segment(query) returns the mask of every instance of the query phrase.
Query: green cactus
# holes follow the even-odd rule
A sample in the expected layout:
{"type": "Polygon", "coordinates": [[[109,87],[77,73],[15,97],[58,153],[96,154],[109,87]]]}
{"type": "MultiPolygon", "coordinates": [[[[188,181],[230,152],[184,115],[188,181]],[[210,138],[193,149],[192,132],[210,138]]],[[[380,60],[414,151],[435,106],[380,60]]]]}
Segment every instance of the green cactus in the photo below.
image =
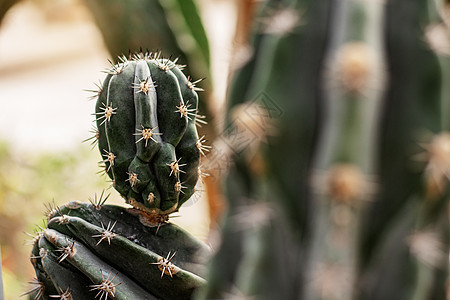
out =
{"type": "Polygon", "coordinates": [[[229,207],[223,222],[221,243],[210,265],[207,287],[198,295],[202,299],[219,299],[235,296],[254,299],[445,299],[449,268],[449,186],[448,182],[450,149],[448,110],[448,89],[443,83],[448,81],[448,57],[436,54],[428,31],[438,25],[445,28],[436,45],[443,45],[449,34],[436,9],[434,1],[324,1],[302,0],[283,1],[267,0],[260,8],[252,36],[252,56],[234,76],[229,93],[228,123],[223,138],[228,148],[213,150],[228,154],[232,163],[226,183],[229,207]]]}
{"type": "Polygon", "coordinates": [[[196,91],[201,90],[182,73],[179,66],[167,59],[160,58],[158,54],[142,53],[134,56],[130,59],[122,58],[120,63],[112,67],[98,94],[96,109],[99,149],[104,159],[105,169],[117,191],[125,198],[127,202],[147,215],[154,222],[167,219],[168,214],[178,210],[192,195],[198,179],[200,155],[206,147],[201,143],[205,140],[198,137],[196,126],[199,117],[197,113],[198,97],[196,91]]]}
{"type": "Polygon", "coordinates": [[[196,91],[201,90],[183,74],[179,65],[168,59],[161,58],[159,53],[139,53],[129,58],[121,57],[119,63],[112,66],[103,84],[96,93],[95,114],[97,127],[91,140],[98,144],[102,158],[102,167],[111,179],[115,188],[133,208],[105,205],[107,198],[102,196],[91,200],[91,204],[72,202],[60,207],[49,206],[47,225],[35,238],[31,258],[36,273],[35,286],[27,293],[36,299],[58,297],[70,299],[108,299],[190,299],[194,291],[205,284],[205,280],[201,277],[209,250],[207,246],[180,228],[167,222],[169,214],[178,210],[192,195],[201,172],[199,168],[200,156],[207,148],[197,133],[196,122],[202,121],[197,114],[198,97],[196,91]]]}
{"type": "Polygon", "coordinates": [[[36,287],[29,292],[35,299],[51,297],[73,297],[63,299],[105,299],[109,297],[115,299],[189,299],[195,289],[206,283],[198,274],[204,273],[203,266],[209,250],[205,245],[175,225],[169,224],[161,224],[157,227],[142,226],[140,214],[135,210],[117,206],[104,205],[104,201],[90,204],[73,202],[49,211],[47,228],[40,232],[35,239],[31,260],[36,272],[36,287]]]}

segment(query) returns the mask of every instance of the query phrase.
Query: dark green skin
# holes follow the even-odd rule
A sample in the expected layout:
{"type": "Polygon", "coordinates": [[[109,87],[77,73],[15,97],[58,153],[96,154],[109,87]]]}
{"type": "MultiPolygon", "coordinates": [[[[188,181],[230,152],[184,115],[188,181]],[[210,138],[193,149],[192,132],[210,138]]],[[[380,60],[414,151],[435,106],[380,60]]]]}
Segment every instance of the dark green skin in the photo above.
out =
{"type": "Polygon", "coordinates": [[[116,299],[190,299],[194,291],[205,284],[205,280],[196,274],[204,272],[203,265],[210,251],[207,246],[179,228],[171,224],[163,224],[159,227],[148,227],[141,223],[138,213],[129,213],[125,207],[106,205],[99,207],[84,203],[71,202],[50,214],[47,228],[34,245],[32,256],[47,251],[47,255],[36,259],[32,259],[39,281],[43,282],[46,288],[46,295],[56,295],[69,289],[75,299],[93,299],[99,290],[90,292],[91,285],[99,283],[102,279],[101,270],[105,279],[111,274],[111,278],[117,273],[113,283],[122,283],[116,287],[116,299]],[[157,264],[161,256],[166,257],[175,253],[171,262],[177,267],[172,275],[162,273],[157,264]],[[75,254],[67,257],[61,261],[61,247],[66,247],[74,243],[75,254]],[[110,240],[101,240],[101,234],[108,228],[116,235],[110,240]]]}
{"type": "Polygon", "coordinates": [[[114,187],[133,206],[151,215],[166,215],[178,210],[181,205],[194,193],[194,187],[197,182],[200,153],[196,146],[198,136],[195,124],[195,115],[198,103],[198,97],[195,91],[188,86],[188,80],[173,62],[159,58],[155,60],[145,57],[137,58],[115,66],[105,80],[96,104],[97,125],[99,132],[99,149],[105,162],[107,174],[112,179],[114,187]],[[180,164],[187,164],[179,169],[184,172],[173,173],[169,165],[181,158],[180,164]],[[181,115],[177,107],[189,105],[189,116],[181,115]],[[154,134],[148,139],[143,139],[142,129],[152,129],[154,134]],[[113,111],[109,119],[105,121],[105,106],[112,107],[113,111]],[[150,87],[148,91],[141,90],[139,86],[146,79],[150,87]],[[113,165],[108,160],[108,153],[113,153],[115,157],[113,165]],[[131,174],[137,174],[137,182],[130,179],[131,174]],[[175,187],[177,183],[183,185],[181,191],[175,187]]]}

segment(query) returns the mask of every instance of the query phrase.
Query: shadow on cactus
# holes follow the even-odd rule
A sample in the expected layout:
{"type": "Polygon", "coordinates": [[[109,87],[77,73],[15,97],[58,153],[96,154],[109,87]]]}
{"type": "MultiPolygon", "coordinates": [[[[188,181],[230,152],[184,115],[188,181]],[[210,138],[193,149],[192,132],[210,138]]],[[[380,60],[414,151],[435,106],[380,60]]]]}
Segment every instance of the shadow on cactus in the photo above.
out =
{"type": "Polygon", "coordinates": [[[71,202],[61,207],[50,205],[47,212],[47,228],[41,228],[35,237],[31,260],[37,275],[28,293],[31,299],[44,299],[56,297],[65,299],[190,299],[194,291],[205,284],[203,277],[205,260],[211,251],[206,245],[175,225],[167,223],[169,214],[177,211],[192,195],[201,172],[199,168],[200,156],[207,148],[202,144],[204,139],[197,136],[196,122],[202,122],[202,116],[197,115],[198,98],[196,92],[202,90],[180,71],[184,68],[169,59],[161,58],[160,53],[138,53],[128,58],[121,57],[119,62],[106,71],[107,75],[103,84],[96,93],[97,102],[95,112],[97,128],[91,140],[99,145],[104,170],[111,179],[115,188],[133,208],[105,205],[108,196],[95,197],[90,203],[71,202]]]}

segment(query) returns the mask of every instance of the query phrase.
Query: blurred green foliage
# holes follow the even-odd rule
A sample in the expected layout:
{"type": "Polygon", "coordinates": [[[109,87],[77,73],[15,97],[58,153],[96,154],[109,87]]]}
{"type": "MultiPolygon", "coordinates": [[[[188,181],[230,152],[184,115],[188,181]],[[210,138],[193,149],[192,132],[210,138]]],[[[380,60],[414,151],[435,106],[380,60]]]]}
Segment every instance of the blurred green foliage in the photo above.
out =
{"type": "MultiPolygon", "coordinates": [[[[5,294],[5,299],[18,299],[21,294],[29,288],[23,284],[29,281],[35,275],[29,260],[32,238],[25,233],[33,235],[36,225],[44,226],[43,215],[46,209],[44,204],[54,203],[58,205],[72,200],[87,201],[88,197],[93,197],[95,192],[99,192],[103,189],[108,188],[109,183],[102,177],[96,175],[98,156],[95,151],[91,151],[87,145],[81,145],[69,151],[47,153],[19,152],[14,149],[3,140],[0,144],[0,242],[2,254],[5,294]]],[[[121,203],[120,199],[115,199],[121,203]]]]}

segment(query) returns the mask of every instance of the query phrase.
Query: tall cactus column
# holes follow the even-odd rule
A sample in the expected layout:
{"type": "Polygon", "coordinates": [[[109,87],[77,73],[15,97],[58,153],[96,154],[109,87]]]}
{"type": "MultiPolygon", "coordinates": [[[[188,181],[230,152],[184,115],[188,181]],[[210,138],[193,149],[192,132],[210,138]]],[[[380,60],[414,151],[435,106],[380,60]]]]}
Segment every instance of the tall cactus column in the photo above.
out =
{"type": "Polygon", "coordinates": [[[39,229],[33,242],[33,248],[30,260],[36,272],[35,286],[27,293],[35,299],[58,297],[62,299],[190,299],[195,290],[207,283],[202,277],[205,261],[209,255],[209,247],[183,230],[168,222],[169,214],[175,212],[193,195],[198,178],[202,173],[199,168],[200,154],[207,150],[203,137],[199,138],[196,127],[198,98],[196,91],[202,90],[180,71],[182,67],[168,59],[161,58],[159,53],[139,53],[129,58],[121,57],[119,63],[112,65],[103,84],[95,94],[97,98],[95,113],[97,127],[91,140],[98,143],[103,171],[108,174],[114,187],[133,208],[105,205],[107,198],[102,195],[91,200],[91,204],[72,202],[60,207],[48,206],[46,229],[39,229]]]}

